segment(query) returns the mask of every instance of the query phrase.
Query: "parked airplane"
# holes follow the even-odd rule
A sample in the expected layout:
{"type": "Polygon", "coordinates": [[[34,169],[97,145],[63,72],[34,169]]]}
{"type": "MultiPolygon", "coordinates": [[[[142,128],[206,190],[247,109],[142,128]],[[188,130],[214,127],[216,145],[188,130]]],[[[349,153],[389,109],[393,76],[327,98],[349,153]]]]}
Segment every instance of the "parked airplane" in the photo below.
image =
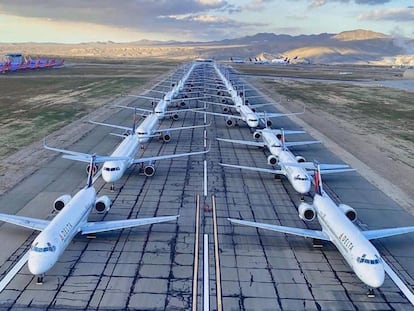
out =
{"type": "Polygon", "coordinates": [[[321,226],[321,231],[260,223],[228,218],[231,223],[249,226],[283,233],[296,235],[319,240],[331,241],[336,247],[359,279],[369,287],[368,296],[374,296],[373,289],[380,287],[383,284],[385,272],[390,273],[388,271],[389,267],[381,257],[378,251],[369,241],[370,240],[414,232],[414,226],[405,227],[362,231],[353,224],[357,217],[356,212],[353,208],[347,205],[343,204],[338,205],[324,192],[320,172],[320,166],[316,164],[316,169],[314,175],[315,194],[312,204],[305,203],[301,203],[298,210],[300,218],[306,221],[311,221],[317,218],[321,226]]]}
{"type": "MultiPolygon", "coordinates": [[[[102,177],[104,181],[111,184],[111,190],[114,190],[114,183],[122,177],[127,169],[133,165],[142,163],[145,176],[150,177],[155,174],[155,167],[154,162],[160,160],[203,154],[209,152],[209,150],[195,152],[148,157],[134,158],[140,146],[140,137],[136,132],[134,126],[133,126],[130,134],[126,136],[122,135],[117,135],[123,138],[123,140],[114,151],[111,155],[111,157],[120,157],[123,159],[105,161],[102,168],[102,177]]],[[[90,154],[49,147],[44,143],[45,148],[52,151],[63,153],[63,158],[82,162],[89,162],[90,154]]],[[[95,174],[98,170],[98,166],[96,165],[92,168],[95,174]]],[[[89,172],[90,168],[88,164],[87,171],[89,172]]]]}
{"type": "MultiPolygon", "coordinates": [[[[144,121],[137,127],[133,126],[132,128],[123,126],[100,122],[90,120],[89,122],[94,124],[101,125],[113,128],[124,130],[124,136],[128,135],[134,132],[138,135],[140,143],[144,143],[148,142],[150,138],[155,137],[159,137],[165,142],[169,142],[171,139],[171,132],[181,130],[193,129],[198,128],[210,126],[210,124],[206,125],[189,126],[183,127],[169,128],[159,129],[159,117],[153,113],[148,114],[150,115],[146,115],[144,121]]],[[[134,110],[134,119],[135,117],[137,108],[126,106],[118,106],[120,107],[134,110]]]]}
{"type": "Polygon", "coordinates": [[[89,165],[89,173],[86,187],[82,189],[72,197],[68,194],[63,195],[56,199],[53,204],[54,210],[59,212],[51,221],[20,216],[4,214],[0,214],[0,220],[9,223],[39,231],[42,231],[35,239],[32,244],[29,252],[28,261],[28,266],[30,273],[37,276],[37,283],[42,285],[44,274],[52,268],[72,240],[78,233],[85,234],[90,234],[157,223],[176,220],[179,216],[171,216],[137,219],[132,219],[112,221],[108,221],[88,222],[88,217],[93,208],[99,213],[103,213],[109,211],[111,204],[110,199],[106,196],[97,197],[95,188],[92,185],[93,167],[99,162],[110,160],[117,160],[116,158],[100,157],[95,155],[91,155],[89,165]]]}
{"type": "MultiPolygon", "coordinates": [[[[263,142],[248,141],[227,139],[217,138],[217,140],[227,142],[260,147],[266,147],[271,153],[266,160],[269,165],[279,165],[281,169],[272,169],[253,167],[219,163],[221,166],[274,174],[286,176],[291,185],[297,192],[301,194],[301,200],[304,200],[304,195],[310,192],[313,171],[306,171],[305,157],[293,155],[287,146],[296,146],[320,143],[319,141],[285,142],[285,134],[294,134],[303,133],[303,131],[288,131],[265,128],[265,129],[256,131],[253,135],[255,137],[262,137],[263,142]],[[303,163],[304,167],[298,166],[298,164],[303,163]],[[280,140],[278,137],[280,134],[280,140]]],[[[327,174],[356,171],[352,169],[347,165],[337,164],[320,164],[322,174],[327,174]]]]}

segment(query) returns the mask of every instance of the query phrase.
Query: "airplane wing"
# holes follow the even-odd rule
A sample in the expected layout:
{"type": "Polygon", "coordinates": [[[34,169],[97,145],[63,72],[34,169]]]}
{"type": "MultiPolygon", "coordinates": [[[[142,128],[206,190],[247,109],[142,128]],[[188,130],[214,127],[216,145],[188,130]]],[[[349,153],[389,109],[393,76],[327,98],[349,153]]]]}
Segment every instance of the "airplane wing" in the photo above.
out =
{"type": "Polygon", "coordinates": [[[228,114],[220,113],[211,112],[203,111],[199,111],[194,109],[190,109],[193,111],[198,113],[202,113],[212,115],[222,116],[224,117],[236,119],[242,120],[244,119],[240,116],[228,114]]]}
{"type": "Polygon", "coordinates": [[[111,124],[99,122],[94,121],[90,120],[88,121],[93,124],[101,125],[113,128],[120,129],[127,131],[131,131],[131,127],[127,127],[118,125],[111,124]]]}
{"type": "Polygon", "coordinates": [[[304,114],[304,112],[288,113],[266,113],[266,114],[263,112],[256,112],[256,115],[260,118],[262,119],[266,117],[267,118],[285,117],[286,116],[297,115],[304,114]]]}
{"type": "Polygon", "coordinates": [[[233,105],[226,104],[213,102],[202,100],[204,101],[200,101],[203,103],[215,105],[224,107],[233,108],[237,108],[235,107],[237,106],[233,105]]]}
{"type": "Polygon", "coordinates": [[[205,99],[204,95],[203,97],[194,97],[180,98],[176,98],[171,100],[171,102],[176,102],[183,101],[194,100],[205,99]]]}
{"type": "Polygon", "coordinates": [[[233,165],[231,164],[219,163],[219,165],[226,167],[238,168],[248,170],[259,172],[270,173],[280,175],[286,175],[284,171],[280,170],[269,169],[253,167],[245,166],[233,165]]]}
{"type": "Polygon", "coordinates": [[[317,144],[322,142],[320,141],[299,141],[297,142],[285,142],[285,146],[288,147],[299,146],[304,145],[317,144]]]}
{"type": "Polygon", "coordinates": [[[49,223],[50,221],[39,219],[21,216],[5,214],[0,214],[0,221],[2,221],[16,225],[39,231],[40,231],[44,230],[49,223]]]}
{"type": "MultiPolygon", "coordinates": [[[[149,96],[141,95],[135,95],[129,94],[125,96],[132,97],[141,98],[143,99],[156,100],[158,101],[162,99],[162,98],[153,97],[149,96]]],[[[167,92],[163,92],[159,91],[159,92],[164,94],[167,92]]],[[[150,90],[151,92],[154,90],[150,90]]]]}
{"type": "Polygon", "coordinates": [[[211,125],[211,123],[205,125],[189,126],[183,127],[171,128],[159,129],[153,132],[156,133],[162,133],[168,131],[175,131],[180,130],[191,129],[198,128],[207,127],[211,125]]]}
{"type": "Polygon", "coordinates": [[[230,139],[216,138],[219,141],[221,141],[233,143],[246,145],[260,147],[265,147],[266,145],[262,142],[245,141],[243,140],[234,140],[230,139]]]}
{"type": "MultiPolygon", "coordinates": [[[[279,162],[280,165],[290,166],[313,170],[315,169],[315,165],[314,162],[279,162]]],[[[319,164],[321,170],[325,170],[344,169],[348,169],[349,167],[348,165],[344,164],[319,164]]]]}
{"type": "Polygon", "coordinates": [[[108,231],[117,230],[139,226],[176,220],[180,216],[178,215],[176,216],[169,216],[148,218],[136,219],[132,219],[112,221],[87,222],[81,229],[81,234],[89,234],[108,231]]]}
{"type": "Polygon", "coordinates": [[[274,231],[289,234],[296,235],[308,238],[311,238],[323,240],[330,241],[329,237],[325,233],[321,231],[305,229],[289,227],[260,223],[247,221],[228,218],[231,223],[236,224],[244,225],[259,228],[274,231]]]}
{"type": "Polygon", "coordinates": [[[382,238],[398,235],[414,232],[414,226],[410,226],[408,227],[390,228],[384,229],[372,230],[362,231],[362,233],[368,240],[382,238]]]}
{"type": "Polygon", "coordinates": [[[152,110],[140,108],[128,106],[120,105],[115,105],[115,107],[123,108],[127,109],[131,109],[136,111],[140,111],[144,113],[144,114],[151,113],[152,113],[152,110]]]}
{"type": "Polygon", "coordinates": [[[208,150],[204,150],[206,151],[193,152],[189,153],[173,154],[168,155],[158,156],[143,158],[134,159],[133,164],[137,164],[147,162],[152,162],[160,160],[170,159],[180,157],[196,155],[207,153],[210,151],[208,150]]]}
{"type": "MultiPolygon", "coordinates": [[[[89,163],[92,156],[92,154],[83,153],[79,152],[71,151],[63,149],[54,148],[47,146],[45,142],[44,143],[44,148],[53,151],[63,153],[65,154],[61,157],[67,159],[72,160],[89,163]]],[[[95,162],[96,163],[100,163],[108,161],[125,161],[130,159],[127,157],[120,157],[102,156],[96,155],[95,162]]]]}

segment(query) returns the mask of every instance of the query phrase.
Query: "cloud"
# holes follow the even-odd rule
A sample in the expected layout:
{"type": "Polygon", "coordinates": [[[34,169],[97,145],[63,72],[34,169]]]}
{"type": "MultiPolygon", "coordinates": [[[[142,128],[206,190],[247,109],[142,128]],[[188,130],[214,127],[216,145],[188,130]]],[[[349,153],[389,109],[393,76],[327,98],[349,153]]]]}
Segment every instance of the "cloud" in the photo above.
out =
{"type": "Polygon", "coordinates": [[[362,14],[358,16],[358,20],[363,20],[378,21],[382,20],[402,22],[414,22],[414,8],[407,7],[409,8],[395,8],[387,9],[373,10],[367,13],[362,14]]]}
{"type": "Polygon", "coordinates": [[[254,10],[256,11],[264,9],[267,2],[268,3],[275,1],[273,0],[252,0],[251,2],[243,6],[242,5],[242,9],[247,10],[254,10]]]}
{"type": "Polygon", "coordinates": [[[310,4],[307,6],[310,8],[314,8],[323,6],[329,3],[349,3],[354,2],[355,4],[366,5],[378,5],[386,3],[391,2],[391,0],[309,0],[310,4]]]}
{"type": "MultiPolygon", "coordinates": [[[[219,35],[221,39],[225,32],[219,33],[226,27],[236,27],[245,30],[263,26],[263,24],[238,22],[229,18],[219,16],[240,12],[246,8],[230,3],[226,0],[182,0],[178,1],[166,0],[90,0],[86,1],[82,0],[59,1],[51,0],[37,0],[35,6],[32,0],[2,0],[0,4],[0,14],[23,17],[46,19],[61,22],[87,23],[135,31],[153,33],[161,33],[165,35],[173,35],[178,39],[189,39],[193,30],[193,38],[202,36],[206,38],[210,37],[215,38],[219,35]],[[205,31],[209,30],[210,34],[205,31]]],[[[253,0],[250,4],[259,9],[266,3],[274,0],[253,0]]]]}

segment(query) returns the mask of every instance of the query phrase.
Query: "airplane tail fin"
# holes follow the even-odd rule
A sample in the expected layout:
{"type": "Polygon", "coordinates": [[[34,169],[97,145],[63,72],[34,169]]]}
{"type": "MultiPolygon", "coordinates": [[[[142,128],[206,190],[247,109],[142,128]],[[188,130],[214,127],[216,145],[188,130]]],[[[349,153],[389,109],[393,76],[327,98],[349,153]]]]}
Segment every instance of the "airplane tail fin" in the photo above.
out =
{"type": "Polygon", "coordinates": [[[284,130],[285,129],[281,128],[281,137],[282,149],[285,150],[286,150],[285,139],[285,135],[284,130]]]}
{"type": "Polygon", "coordinates": [[[93,182],[94,168],[96,164],[95,163],[96,158],[96,154],[92,154],[90,158],[90,160],[88,176],[86,188],[90,188],[92,186],[93,182]]]}
{"type": "Polygon", "coordinates": [[[318,162],[316,161],[313,163],[315,164],[315,168],[314,179],[315,193],[322,195],[323,191],[322,180],[320,170],[320,166],[318,162]]]}

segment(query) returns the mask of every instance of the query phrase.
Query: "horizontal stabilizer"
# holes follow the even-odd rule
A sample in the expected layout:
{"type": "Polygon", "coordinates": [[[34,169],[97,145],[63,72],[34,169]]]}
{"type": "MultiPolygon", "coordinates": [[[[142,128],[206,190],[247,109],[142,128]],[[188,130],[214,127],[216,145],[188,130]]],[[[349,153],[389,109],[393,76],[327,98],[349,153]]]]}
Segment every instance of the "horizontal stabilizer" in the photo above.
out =
{"type": "Polygon", "coordinates": [[[368,240],[382,238],[389,237],[397,235],[405,234],[414,232],[414,226],[410,226],[408,227],[391,228],[385,229],[372,230],[362,231],[362,233],[368,240]]]}
{"type": "Polygon", "coordinates": [[[45,220],[27,217],[14,215],[4,214],[0,214],[0,221],[1,221],[13,224],[19,226],[35,230],[40,231],[44,230],[49,223],[49,221],[45,220]]]}
{"type": "Polygon", "coordinates": [[[221,141],[233,143],[246,145],[260,147],[265,147],[265,144],[262,142],[247,141],[241,140],[234,140],[230,139],[216,138],[219,141],[221,141]]]}
{"type": "Polygon", "coordinates": [[[153,162],[155,161],[169,159],[181,157],[204,154],[209,152],[209,149],[204,151],[194,152],[188,153],[174,154],[159,156],[150,157],[134,159],[133,164],[136,164],[148,162],[153,162]]]}
{"type": "MultiPolygon", "coordinates": [[[[315,165],[314,162],[279,162],[279,165],[289,166],[296,167],[313,170],[315,169],[315,165]]],[[[323,170],[340,169],[344,169],[349,168],[349,166],[345,164],[319,164],[320,169],[323,170]]]]}
{"type": "Polygon", "coordinates": [[[299,141],[297,142],[285,142],[285,146],[288,147],[300,146],[304,145],[317,144],[322,142],[318,141],[299,141]]]}
{"type": "Polygon", "coordinates": [[[254,171],[259,172],[269,173],[279,175],[285,175],[285,172],[281,170],[277,170],[271,169],[261,168],[245,166],[236,165],[221,163],[218,164],[224,167],[238,168],[241,169],[254,171]]]}
{"type": "Polygon", "coordinates": [[[158,223],[176,220],[179,216],[179,215],[175,216],[169,216],[148,218],[136,219],[132,219],[113,221],[109,221],[89,222],[84,225],[81,229],[81,234],[89,234],[108,231],[117,230],[134,227],[153,224],[158,223]]]}
{"type": "Polygon", "coordinates": [[[238,224],[268,230],[278,232],[295,235],[304,237],[317,239],[329,241],[329,237],[323,232],[321,231],[305,229],[289,227],[275,225],[253,222],[240,220],[228,218],[229,221],[234,224],[238,224]]]}
{"type": "Polygon", "coordinates": [[[194,109],[190,109],[195,112],[200,113],[211,115],[222,116],[228,118],[243,120],[243,118],[241,116],[225,114],[226,113],[218,113],[206,111],[199,111],[194,109]]]}
{"type": "MultiPolygon", "coordinates": [[[[94,163],[102,163],[108,161],[126,161],[130,159],[127,157],[119,157],[101,156],[96,156],[94,163]]],[[[82,162],[89,163],[92,155],[82,156],[84,155],[63,155],[62,158],[82,162]]]]}

